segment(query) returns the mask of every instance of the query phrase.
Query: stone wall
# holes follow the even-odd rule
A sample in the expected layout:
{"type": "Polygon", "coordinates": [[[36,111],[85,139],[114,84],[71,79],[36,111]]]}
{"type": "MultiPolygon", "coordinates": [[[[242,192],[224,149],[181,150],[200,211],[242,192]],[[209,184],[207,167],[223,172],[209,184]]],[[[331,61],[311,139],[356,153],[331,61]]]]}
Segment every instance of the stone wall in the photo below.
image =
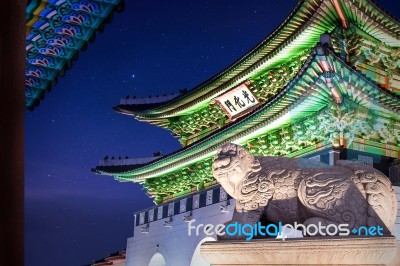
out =
{"type": "Polygon", "coordinates": [[[126,266],[147,266],[153,256],[157,253],[161,253],[165,260],[167,265],[180,266],[190,266],[194,252],[199,243],[206,237],[202,231],[197,237],[194,232],[191,236],[188,236],[188,223],[184,221],[184,216],[191,216],[196,221],[191,225],[206,224],[216,224],[223,223],[232,219],[233,210],[235,203],[233,199],[229,199],[229,204],[226,209],[220,210],[223,203],[219,202],[196,209],[171,216],[173,220],[167,228],[164,222],[170,218],[156,220],[145,225],[135,226],[134,233],[134,237],[129,238],[127,242],[127,249],[126,266]],[[142,226],[148,226],[147,232],[143,233],[142,226]]]}
{"type": "Polygon", "coordinates": [[[396,238],[400,244],[400,210],[399,212],[400,206],[400,187],[396,186],[395,186],[393,187],[395,191],[397,196],[398,206],[397,216],[394,228],[393,227],[392,233],[396,238]]]}

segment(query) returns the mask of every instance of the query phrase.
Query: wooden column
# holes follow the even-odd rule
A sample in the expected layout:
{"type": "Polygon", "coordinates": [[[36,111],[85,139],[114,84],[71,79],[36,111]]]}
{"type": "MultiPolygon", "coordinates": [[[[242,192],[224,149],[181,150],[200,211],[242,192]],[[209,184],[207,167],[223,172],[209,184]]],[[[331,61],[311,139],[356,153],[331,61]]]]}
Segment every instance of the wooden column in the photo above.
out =
{"type": "Polygon", "coordinates": [[[0,165],[1,169],[0,178],[0,206],[1,211],[0,226],[0,264],[20,266],[24,265],[24,241],[23,235],[24,225],[23,223],[24,179],[23,146],[24,101],[25,81],[25,16],[26,0],[0,0],[0,7],[0,123],[0,165]]]}

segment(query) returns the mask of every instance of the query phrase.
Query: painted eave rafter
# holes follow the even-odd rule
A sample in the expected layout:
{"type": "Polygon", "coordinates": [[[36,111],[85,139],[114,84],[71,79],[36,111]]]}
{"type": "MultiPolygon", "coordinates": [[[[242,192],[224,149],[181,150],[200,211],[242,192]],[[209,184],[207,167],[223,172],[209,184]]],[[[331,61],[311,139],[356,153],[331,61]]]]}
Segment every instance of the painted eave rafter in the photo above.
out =
{"type": "Polygon", "coordinates": [[[392,47],[400,47],[400,21],[392,16],[372,1],[368,0],[340,0],[343,12],[348,21],[356,25],[368,34],[392,47]]]}
{"type": "Polygon", "coordinates": [[[56,83],[58,76],[63,76],[66,70],[72,66],[72,62],[78,59],[79,51],[85,50],[89,42],[94,41],[95,35],[97,31],[103,31],[105,23],[110,22],[114,11],[122,11],[124,4],[124,0],[31,0],[26,9],[26,66],[25,70],[26,96],[25,104],[28,109],[32,110],[40,104],[40,102],[56,83]]]}

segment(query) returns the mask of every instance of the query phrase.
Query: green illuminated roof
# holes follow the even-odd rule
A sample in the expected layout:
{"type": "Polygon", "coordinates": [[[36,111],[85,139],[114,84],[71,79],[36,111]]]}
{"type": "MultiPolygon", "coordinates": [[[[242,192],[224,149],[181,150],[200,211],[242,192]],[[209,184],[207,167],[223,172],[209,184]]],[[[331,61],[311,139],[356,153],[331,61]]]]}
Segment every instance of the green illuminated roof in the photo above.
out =
{"type": "Polygon", "coordinates": [[[272,67],[289,60],[292,57],[305,49],[312,47],[319,41],[319,36],[326,31],[331,31],[336,25],[336,18],[334,12],[334,7],[329,1],[322,4],[322,0],[317,1],[299,1],[290,15],[271,34],[245,55],[230,66],[218,74],[184,94],[161,104],[157,107],[138,112],[131,111],[138,119],[150,120],[153,118],[159,118],[180,115],[185,113],[189,113],[208,103],[211,99],[248,79],[267,67],[272,67]]]}
{"type": "Polygon", "coordinates": [[[179,137],[184,148],[168,155],[142,165],[131,164],[108,166],[98,166],[92,170],[97,173],[114,176],[119,181],[141,182],[157,203],[216,184],[211,172],[212,159],[221,144],[231,142],[244,145],[252,154],[295,157],[329,146],[358,147],[359,142],[368,143],[393,157],[400,157],[400,64],[400,51],[400,23],[369,0],[341,0],[335,1],[303,0],[298,2],[294,10],[278,28],[257,46],[225,70],[188,92],[169,99],[153,99],[145,104],[129,104],[123,101],[114,110],[133,116],[138,119],[167,128],[179,137]],[[243,83],[249,84],[249,89],[260,100],[261,106],[244,116],[232,121],[212,102],[216,97],[243,83]],[[328,32],[330,42],[320,45],[321,35],[328,32]]]}
{"type": "MultiPolygon", "coordinates": [[[[381,42],[390,47],[400,47],[400,26],[399,22],[369,0],[339,0],[337,5],[335,1],[309,0],[300,0],[289,16],[266,38],[250,51],[230,66],[213,77],[189,91],[171,99],[151,104],[128,104],[122,100],[114,109],[121,113],[133,116],[140,121],[145,121],[171,130],[175,136],[179,136],[183,146],[188,145],[210,134],[214,131],[230,123],[225,113],[213,101],[216,97],[245,82],[257,85],[257,79],[268,71],[284,68],[293,63],[293,59],[307,52],[319,42],[320,35],[326,32],[332,32],[344,25],[348,28],[356,28],[360,34],[367,36],[376,43],[381,42]]],[[[261,100],[262,104],[283,88],[287,83],[278,84],[268,84],[268,95],[263,92],[257,95],[269,96],[261,100]]],[[[278,80],[282,80],[282,75],[275,72],[278,80]]],[[[397,62],[395,57],[393,62],[397,62]]]]}
{"type": "MultiPolygon", "coordinates": [[[[221,145],[228,142],[232,142],[244,145],[259,136],[309,117],[333,103],[333,99],[330,91],[325,82],[324,73],[321,68],[321,58],[315,54],[317,50],[313,50],[306,62],[297,74],[281,92],[275,97],[249,115],[238,120],[195,143],[178,151],[147,164],[139,168],[129,170],[113,167],[106,169],[95,169],[98,173],[112,175],[122,181],[138,181],[159,176],[165,175],[196,162],[213,156],[221,145]]],[[[335,85],[339,88],[344,98],[362,108],[366,108],[380,117],[391,120],[400,121],[400,101],[398,96],[377,86],[374,82],[363,75],[355,71],[331,51],[327,50],[327,59],[338,73],[333,77],[335,85]]]]}
{"type": "MultiPolygon", "coordinates": [[[[280,63],[287,61],[304,49],[313,47],[319,40],[320,35],[326,31],[330,32],[339,25],[340,18],[332,1],[314,0],[300,0],[291,13],[271,34],[245,55],[223,71],[186,93],[168,101],[160,103],[144,110],[134,110],[141,107],[129,106],[130,110],[126,110],[121,106],[117,106],[117,110],[127,114],[135,115],[140,120],[151,120],[190,113],[198,108],[207,104],[211,99],[237,85],[266,68],[271,68],[280,63]]],[[[369,35],[383,42],[392,47],[400,47],[400,23],[370,0],[339,0],[340,6],[344,13],[349,24],[354,24],[369,35]]]]}

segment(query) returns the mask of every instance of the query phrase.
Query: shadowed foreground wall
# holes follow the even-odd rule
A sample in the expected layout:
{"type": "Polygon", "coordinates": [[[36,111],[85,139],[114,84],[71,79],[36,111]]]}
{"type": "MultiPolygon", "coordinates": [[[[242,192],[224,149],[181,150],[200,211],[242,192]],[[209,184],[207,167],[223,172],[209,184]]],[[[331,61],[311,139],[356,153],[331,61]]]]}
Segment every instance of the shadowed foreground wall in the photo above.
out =
{"type": "Polygon", "coordinates": [[[26,0],[1,0],[0,5],[0,113],[0,163],[1,167],[0,182],[0,201],[1,211],[0,234],[0,257],[1,265],[9,265],[22,266],[24,262],[23,255],[23,201],[24,197],[23,182],[24,175],[23,152],[23,132],[24,102],[24,93],[25,81],[24,77],[25,55],[25,14],[26,0]]]}

